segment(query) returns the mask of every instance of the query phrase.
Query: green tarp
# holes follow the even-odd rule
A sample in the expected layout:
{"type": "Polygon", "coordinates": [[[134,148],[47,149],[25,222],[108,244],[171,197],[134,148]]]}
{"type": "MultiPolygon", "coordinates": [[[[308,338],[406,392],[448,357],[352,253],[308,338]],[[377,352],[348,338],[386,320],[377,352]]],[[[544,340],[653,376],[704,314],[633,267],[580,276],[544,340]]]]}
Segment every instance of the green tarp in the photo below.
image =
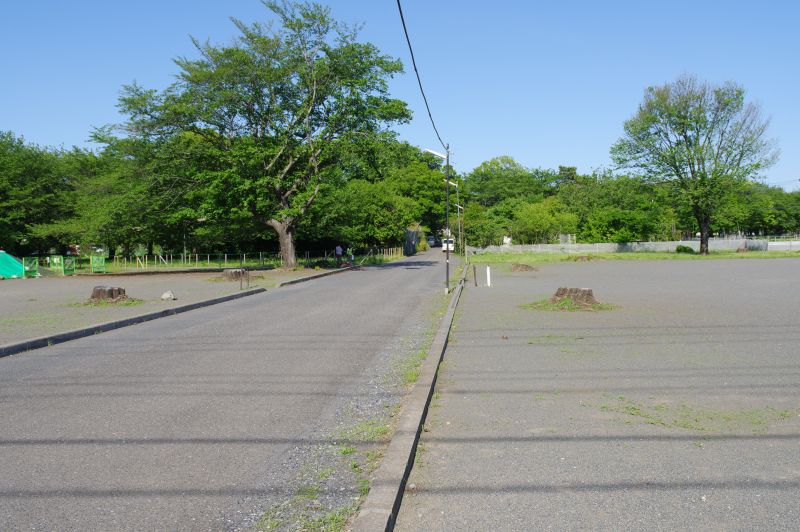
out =
{"type": "Polygon", "coordinates": [[[23,265],[20,260],[3,251],[0,251],[0,277],[5,278],[22,278],[24,273],[23,265]]]}

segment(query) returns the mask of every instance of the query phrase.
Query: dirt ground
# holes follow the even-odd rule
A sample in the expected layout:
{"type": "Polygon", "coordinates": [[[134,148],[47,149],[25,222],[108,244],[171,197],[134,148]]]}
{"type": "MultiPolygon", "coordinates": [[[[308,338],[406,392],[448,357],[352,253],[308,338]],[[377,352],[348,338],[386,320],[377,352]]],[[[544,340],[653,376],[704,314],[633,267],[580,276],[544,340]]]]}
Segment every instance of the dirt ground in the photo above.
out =
{"type": "MultiPolygon", "coordinates": [[[[778,259],[647,262],[602,261],[543,264],[537,272],[513,272],[511,267],[492,267],[492,288],[467,283],[397,525],[397,530],[797,530],[800,494],[800,285],[800,260],[778,259]],[[614,307],[594,312],[538,311],[529,304],[548,298],[560,287],[592,288],[597,299],[614,307]]],[[[479,283],[484,285],[484,268],[478,267],[479,283]]]]}
{"type": "MultiPolygon", "coordinates": [[[[83,276],[6,280],[0,282],[0,345],[7,344],[137,315],[235,293],[240,290],[239,282],[222,281],[221,273],[169,273],[171,274],[83,276]],[[105,285],[124,287],[129,297],[140,300],[139,304],[96,306],[85,305],[94,286],[105,285]],[[176,301],[161,301],[160,296],[168,290],[172,290],[177,297],[176,301]]],[[[274,288],[279,282],[317,273],[313,270],[284,271],[280,270],[252,271],[251,287],[274,288]]]]}

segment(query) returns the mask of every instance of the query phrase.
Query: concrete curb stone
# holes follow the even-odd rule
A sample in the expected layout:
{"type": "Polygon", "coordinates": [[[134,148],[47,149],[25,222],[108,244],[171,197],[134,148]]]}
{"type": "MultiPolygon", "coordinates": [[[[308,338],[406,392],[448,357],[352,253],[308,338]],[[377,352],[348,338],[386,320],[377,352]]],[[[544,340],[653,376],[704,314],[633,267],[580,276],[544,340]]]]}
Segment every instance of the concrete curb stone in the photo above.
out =
{"type": "Polygon", "coordinates": [[[385,453],[381,465],[374,473],[369,493],[350,529],[355,532],[373,532],[379,530],[393,531],[407,481],[414,463],[417,445],[425,421],[438,374],[439,366],[444,356],[456,308],[463,289],[469,265],[465,265],[461,278],[454,292],[446,312],[421,368],[418,379],[400,416],[397,428],[385,453]]]}
{"type": "MultiPolygon", "coordinates": [[[[204,273],[218,273],[227,269],[236,268],[237,266],[233,265],[229,267],[205,267],[161,270],[157,269],[149,270],[114,272],[96,273],[80,272],[75,274],[75,277],[113,277],[136,276],[158,275],[169,274],[204,273]]],[[[270,271],[276,269],[273,267],[249,267],[248,271],[270,271]]]]}
{"type": "Polygon", "coordinates": [[[290,280],[281,282],[276,286],[281,287],[296,284],[327,276],[332,275],[346,271],[356,269],[358,266],[348,266],[350,267],[341,268],[312,275],[295,279],[290,280]]]}

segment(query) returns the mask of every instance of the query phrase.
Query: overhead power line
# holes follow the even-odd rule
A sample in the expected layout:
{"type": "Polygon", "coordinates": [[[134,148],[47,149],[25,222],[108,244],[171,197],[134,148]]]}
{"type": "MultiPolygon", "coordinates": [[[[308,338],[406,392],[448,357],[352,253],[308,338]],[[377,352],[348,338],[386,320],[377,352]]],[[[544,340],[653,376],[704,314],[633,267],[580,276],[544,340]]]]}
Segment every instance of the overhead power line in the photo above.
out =
{"type": "Polygon", "coordinates": [[[404,32],[408,46],[414,71],[415,72],[419,87],[431,124],[438,139],[443,148],[448,149],[448,145],[443,141],[439,133],[432,115],[423,87],[417,67],[411,42],[404,17],[400,0],[397,0],[397,4],[404,32]]]}

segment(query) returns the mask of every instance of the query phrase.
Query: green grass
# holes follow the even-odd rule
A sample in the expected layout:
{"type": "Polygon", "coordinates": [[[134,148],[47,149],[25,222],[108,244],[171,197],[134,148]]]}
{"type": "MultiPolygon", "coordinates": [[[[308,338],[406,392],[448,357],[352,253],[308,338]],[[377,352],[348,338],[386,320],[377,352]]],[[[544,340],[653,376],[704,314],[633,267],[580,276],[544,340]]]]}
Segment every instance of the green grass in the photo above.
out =
{"type": "Polygon", "coordinates": [[[369,478],[360,478],[357,482],[359,490],[359,492],[362,496],[366,496],[369,492],[370,488],[369,478]]]}
{"type": "MultiPolygon", "coordinates": [[[[350,505],[338,508],[334,508],[321,515],[313,517],[313,511],[309,505],[310,501],[315,501],[319,492],[317,487],[306,486],[288,501],[274,506],[265,512],[253,528],[258,531],[265,531],[281,529],[290,526],[290,519],[294,529],[306,531],[323,531],[338,532],[344,530],[349,518],[357,511],[357,505],[350,505]],[[300,518],[298,523],[298,513],[300,518]]],[[[362,489],[361,484],[358,489],[362,489]]]]}
{"type": "Polygon", "coordinates": [[[346,456],[354,454],[356,450],[354,446],[344,445],[340,447],[339,452],[342,456],[346,456]]]}
{"type": "Polygon", "coordinates": [[[415,383],[419,377],[421,366],[427,355],[427,349],[420,349],[418,352],[404,360],[401,365],[401,374],[403,383],[405,386],[409,386],[415,383]]]}
{"type": "Polygon", "coordinates": [[[379,450],[372,450],[366,452],[367,468],[367,472],[371,473],[377,469],[380,464],[383,457],[383,452],[379,450]]]}
{"type": "Polygon", "coordinates": [[[319,494],[320,490],[319,486],[307,485],[308,486],[303,486],[297,491],[296,497],[303,499],[312,500],[316,499],[319,494]]]}
{"type": "Polygon", "coordinates": [[[344,530],[349,518],[357,509],[353,506],[347,506],[333,509],[321,516],[311,520],[304,521],[301,525],[301,530],[308,531],[319,531],[338,532],[344,530]]]}
{"type": "Polygon", "coordinates": [[[351,427],[342,431],[338,435],[339,439],[347,440],[357,442],[378,442],[386,439],[390,431],[387,421],[383,419],[371,419],[363,421],[357,423],[351,427]]]}
{"type": "Polygon", "coordinates": [[[720,431],[724,432],[743,431],[757,432],[765,429],[771,424],[791,417],[792,413],[787,410],[779,410],[769,406],[758,408],[738,410],[718,410],[682,404],[674,405],[661,402],[646,404],[629,399],[624,396],[619,396],[616,403],[607,403],[599,406],[600,410],[607,412],[612,412],[632,417],[645,424],[654,425],[670,428],[679,428],[701,432],[720,431]]]}
{"type": "Polygon", "coordinates": [[[547,299],[528,304],[522,305],[521,308],[528,310],[571,312],[588,311],[590,312],[612,310],[615,308],[612,304],[597,303],[587,306],[576,304],[571,298],[564,298],[559,301],[554,303],[547,299]]]}
{"type": "Polygon", "coordinates": [[[0,325],[6,326],[35,325],[53,325],[57,324],[61,321],[58,317],[38,314],[18,315],[8,318],[0,319],[0,325]]]}
{"type": "Polygon", "coordinates": [[[424,467],[425,465],[424,457],[427,451],[427,447],[423,441],[419,441],[416,448],[414,462],[415,466],[420,467],[424,467]]]}
{"type": "Polygon", "coordinates": [[[327,468],[320,470],[317,474],[317,478],[319,481],[323,481],[328,479],[329,478],[335,473],[335,469],[333,468],[327,468]]]}
{"type": "Polygon", "coordinates": [[[279,518],[279,507],[273,507],[262,515],[258,522],[254,525],[254,529],[260,532],[263,531],[276,530],[286,524],[284,519],[279,518]]]}
{"type": "Polygon", "coordinates": [[[146,302],[144,300],[132,298],[121,300],[116,302],[112,302],[107,300],[99,300],[95,301],[91,300],[85,302],[73,303],[66,305],[70,307],[126,307],[137,306],[146,302]]]}
{"type": "Polygon", "coordinates": [[[517,263],[531,265],[547,263],[572,262],[583,256],[588,260],[602,259],[607,260],[639,261],[688,260],[745,259],[800,258],[800,250],[798,251],[751,251],[743,253],[738,253],[734,251],[713,251],[706,255],[663,252],[632,252],[610,253],[563,253],[559,252],[485,253],[472,256],[472,262],[482,264],[504,264],[517,263]]]}

